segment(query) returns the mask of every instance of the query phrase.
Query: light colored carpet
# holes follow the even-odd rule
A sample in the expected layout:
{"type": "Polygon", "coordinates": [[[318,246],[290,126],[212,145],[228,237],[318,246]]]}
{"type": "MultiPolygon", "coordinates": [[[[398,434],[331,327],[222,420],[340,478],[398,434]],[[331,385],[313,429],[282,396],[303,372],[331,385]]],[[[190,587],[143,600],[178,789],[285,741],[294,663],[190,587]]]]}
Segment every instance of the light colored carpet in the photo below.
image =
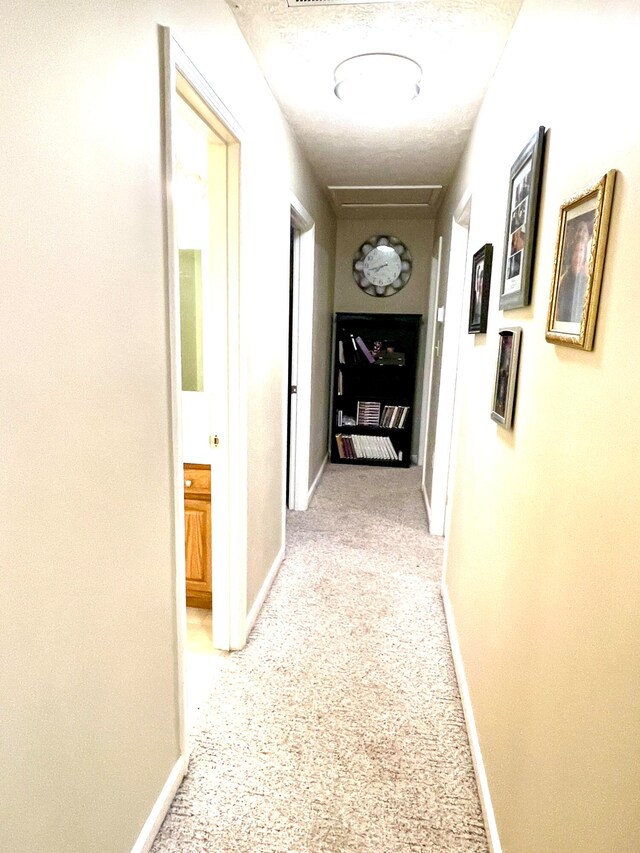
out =
{"type": "Polygon", "coordinates": [[[486,853],[487,846],[439,592],[442,552],[441,540],[428,535],[419,485],[419,469],[391,469],[329,465],[308,512],[288,515],[288,554],[245,651],[214,660],[212,695],[198,722],[189,770],[157,838],[153,851],[211,851],[217,853],[429,853],[435,851],[486,853]]]}

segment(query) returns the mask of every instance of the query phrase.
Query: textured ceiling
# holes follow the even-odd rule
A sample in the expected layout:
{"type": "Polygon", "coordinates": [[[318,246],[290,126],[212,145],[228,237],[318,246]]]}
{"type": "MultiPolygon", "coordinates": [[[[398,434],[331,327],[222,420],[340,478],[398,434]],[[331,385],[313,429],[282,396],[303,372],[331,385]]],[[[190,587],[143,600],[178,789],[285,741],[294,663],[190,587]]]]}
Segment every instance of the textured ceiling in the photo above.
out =
{"type": "MultiPolygon", "coordinates": [[[[325,186],[364,186],[447,185],[464,147],[480,103],[523,0],[408,0],[391,3],[289,7],[286,0],[228,0],[244,35],[254,53],[273,92],[320,179],[325,186]],[[337,64],[352,55],[379,51],[404,54],[418,62],[423,70],[421,93],[411,104],[399,110],[376,96],[374,88],[361,110],[354,110],[335,97],[333,72],[337,64]]],[[[438,194],[430,207],[413,207],[423,215],[433,215],[438,194]]],[[[384,200],[388,205],[393,195],[386,192],[384,200]]],[[[368,205],[377,200],[370,190],[368,205]]],[[[337,208],[336,198],[346,194],[331,193],[337,208]]]]}

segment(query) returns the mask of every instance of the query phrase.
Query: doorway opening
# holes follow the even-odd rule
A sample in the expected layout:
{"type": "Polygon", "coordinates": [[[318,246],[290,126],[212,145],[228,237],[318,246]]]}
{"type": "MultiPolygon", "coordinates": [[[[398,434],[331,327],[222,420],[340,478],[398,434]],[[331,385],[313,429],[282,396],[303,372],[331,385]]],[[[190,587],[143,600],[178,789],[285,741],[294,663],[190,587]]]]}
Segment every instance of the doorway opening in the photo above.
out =
{"type": "Polygon", "coordinates": [[[164,27],[164,126],[167,256],[171,350],[172,434],[175,521],[176,609],[180,708],[180,736],[183,755],[188,755],[188,723],[209,693],[214,650],[225,651],[243,646],[246,636],[246,555],[243,562],[243,527],[240,464],[243,447],[240,412],[243,390],[239,331],[240,131],[231,115],[164,27]]]}

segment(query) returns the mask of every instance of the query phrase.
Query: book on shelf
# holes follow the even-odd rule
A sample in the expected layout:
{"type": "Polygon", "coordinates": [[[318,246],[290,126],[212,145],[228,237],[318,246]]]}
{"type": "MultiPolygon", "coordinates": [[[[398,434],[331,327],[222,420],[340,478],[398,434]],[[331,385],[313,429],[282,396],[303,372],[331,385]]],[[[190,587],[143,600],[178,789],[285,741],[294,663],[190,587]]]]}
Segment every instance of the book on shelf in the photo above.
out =
{"type": "Polygon", "coordinates": [[[355,335],[352,333],[344,334],[342,338],[338,338],[337,344],[338,350],[338,364],[344,364],[356,365],[367,364],[375,364],[377,359],[360,335],[355,335]]]}
{"type": "Polygon", "coordinates": [[[356,421],[357,425],[364,426],[380,426],[380,402],[373,402],[357,401],[356,421]]]}
{"type": "Polygon", "coordinates": [[[337,390],[337,394],[340,396],[344,395],[343,394],[343,375],[341,370],[338,371],[337,390]]]}
{"type": "Polygon", "coordinates": [[[388,405],[383,408],[380,423],[381,426],[385,428],[403,428],[410,407],[406,406],[394,406],[388,405]]]}
{"type": "Polygon", "coordinates": [[[338,364],[343,365],[345,364],[350,365],[359,364],[364,360],[364,356],[357,345],[353,334],[345,334],[343,337],[338,339],[337,344],[338,351],[337,353],[338,359],[338,364]]]}
{"type": "Polygon", "coordinates": [[[363,340],[361,336],[356,336],[355,340],[360,349],[369,363],[373,364],[375,361],[375,359],[371,352],[366,345],[363,340]]]}
{"type": "Polygon", "coordinates": [[[340,459],[364,459],[398,461],[403,457],[397,452],[388,436],[361,435],[356,433],[348,435],[337,433],[335,437],[340,459]]]}
{"type": "Polygon", "coordinates": [[[355,458],[355,456],[350,438],[348,435],[336,434],[336,443],[339,455],[341,459],[348,459],[355,458]]]}

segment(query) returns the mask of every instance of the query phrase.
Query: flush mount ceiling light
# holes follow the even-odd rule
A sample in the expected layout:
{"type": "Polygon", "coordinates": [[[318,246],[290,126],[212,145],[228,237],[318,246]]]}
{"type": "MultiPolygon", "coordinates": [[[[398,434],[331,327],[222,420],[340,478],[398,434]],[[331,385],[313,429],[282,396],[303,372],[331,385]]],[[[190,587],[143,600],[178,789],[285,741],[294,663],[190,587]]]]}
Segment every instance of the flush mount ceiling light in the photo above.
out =
{"type": "Polygon", "coordinates": [[[396,102],[409,102],[419,95],[422,70],[418,63],[404,56],[388,53],[369,53],[355,56],[345,60],[336,67],[334,74],[336,84],[334,90],[337,97],[345,102],[361,104],[365,103],[373,97],[385,96],[391,98],[396,102]]]}

